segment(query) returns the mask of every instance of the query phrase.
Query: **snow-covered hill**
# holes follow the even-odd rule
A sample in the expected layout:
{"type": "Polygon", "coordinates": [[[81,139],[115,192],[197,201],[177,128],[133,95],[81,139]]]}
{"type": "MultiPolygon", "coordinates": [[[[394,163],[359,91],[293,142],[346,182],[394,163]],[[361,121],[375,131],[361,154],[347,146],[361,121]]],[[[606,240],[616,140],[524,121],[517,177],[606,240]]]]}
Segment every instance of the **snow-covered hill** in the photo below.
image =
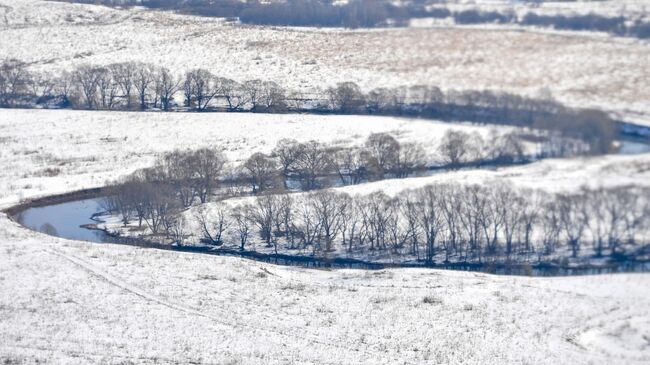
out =
{"type": "MultiPolygon", "coordinates": [[[[0,213],[0,358],[9,362],[100,363],[190,363],[269,364],[295,363],[342,364],[447,363],[494,364],[508,363],[641,364],[650,361],[647,345],[650,299],[647,292],[650,276],[628,274],[549,279],[493,276],[481,274],[429,270],[323,271],[267,265],[241,259],[187,254],[63,240],[27,230],[0,213]]],[[[16,110],[0,110],[0,179],[3,207],[25,197],[69,191],[94,186],[152,163],[155,154],[176,148],[222,145],[233,160],[257,150],[268,151],[283,136],[359,144],[370,132],[395,131],[400,139],[434,142],[446,128],[468,128],[484,133],[488,128],[389,118],[365,117],[330,117],[242,114],[139,113],[16,110]]],[[[610,183],[647,182],[649,155],[554,161],[491,172],[465,172],[437,177],[457,180],[480,179],[487,175],[524,184],[549,184],[570,189],[573,183],[602,180],[610,183]]],[[[419,179],[380,182],[365,189],[381,188],[389,193],[424,182],[419,179]]]]}
{"type": "Polygon", "coordinates": [[[444,89],[482,89],[501,90],[532,96],[554,97],[570,105],[597,107],[623,115],[650,116],[650,95],[645,80],[650,79],[650,42],[579,32],[557,32],[511,29],[488,26],[355,30],[245,26],[227,23],[222,19],[178,15],[170,13],[138,9],[118,10],[95,6],[27,0],[19,2],[0,0],[8,25],[0,26],[0,47],[3,57],[24,60],[35,71],[58,72],[83,63],[98,64],[136,60],[154,63],[180,73],[192,68],[203,67],[218,75],[241,81],[256,78],[276,81],[289,88],[309,93],[343,81],[355,81],[365,90],[381,87],[408,86],[418,84],[436,85],[444,89]]]}

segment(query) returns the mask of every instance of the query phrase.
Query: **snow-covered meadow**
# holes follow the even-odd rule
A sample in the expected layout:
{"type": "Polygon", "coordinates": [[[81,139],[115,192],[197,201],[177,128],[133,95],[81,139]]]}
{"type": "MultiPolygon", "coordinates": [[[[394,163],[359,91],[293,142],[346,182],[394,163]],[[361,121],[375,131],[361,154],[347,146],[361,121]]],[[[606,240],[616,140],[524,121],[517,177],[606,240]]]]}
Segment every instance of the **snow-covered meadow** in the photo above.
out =
{"type": "Polygon", "coordinates": [[[414,269],[373,271],[344,270],[324,271],[267,265],[236,258],[197,255],[68,241],[31,232],[2,217],[0,221],[1,246],[0,251],[0,316],[0,357],[10,362],[97,363],[343,364],[448,363],[487,364],[520,363],[553,364],[645,364],[650,358],[647,343],[649,324],[648,275],[629,274],[556,278],[552,279],[492,276],[483,274],[414,269]]]}
{"type": "MultiPolygon", "coordinates": [[[[65,240],[29,231],[1,214],[0,223],[0,358],[9,362],[98,363],[346,363],[542,363],[643,364],[650,360],[648,342],[650,322],[649,274],[630,274],[556,278],[499,277],[484,274],[411,269],[326,271],[268,265],[237,258],[198,255],[65,240]]],[[[357,144],[370,132],[393,131],[401,138],[433,143],[448,128],[466,128],[484,132],[489,128],[389,118],[304,116],[241,114],[140,113],[15,110],[0,111],[2,208],[21,199],[103,185],[105,181],[151,164],[157,154],[176,148],[222,145],[233,160],[255,151],[268,151],[282,136],[357,144]],[[57,176],[46,176],[46,167],[58,166],[57,176]]],[[[546,179],[553,186],[570,188],[580,182],[647,183],[650,154],[541,162],[493,171],[456,172],[448,177],[478,181],[486,174],[524,184],[539,184],[546,179]]],[[[374,186],[390,191],[441,177],[383,181],[374,186]]]]}
{"type": "MultiPolygon", "coordinates": [[[[336,146],[359,146],[374,132],[389,132],[401,142],[421,143],[430,162],[436,162],[439,140],[449,128],[478,134],[487,139],[514,128],[384,117],[216,113],[184,113],[0,109],[0,363],[200,364],[650,364],[650,273],[541,278],[423,269],[350,270],[319,270],[266,264],[245,259],[66,240],[26,229],[1,211],[29,199],[103,186],[140,168],[150,167],[163,152],[204,147],[220,148],[234,165],[255,152],[270,152],[280,138],[321,141],[336,146]]],[[[308,94],[342,81],[355,81],[366,91],[373,88],[426,84],[448,89],[492,89],[539,97],[553,97],[569,105],[597,107],[632,120],[650,124],[650,42],[591,33],[501,27],[496,25],[357,30],[244,26],[215,19],[136,9],[129,10],[37,0],[0,0],[0,59],[13,58],[27,62],[31,71],[58,73],[84,63],[99,65],[133,60],[149,62],[181,72],[198,67],[240,81],[256,78],[273,81],[308,94]]],[[[521,166],[447,172],[425,177],[394,179],[338,188],[351,194],[365,194],[380,190],[390,195],[436,182],[475,183],[506,181],[516,186],[558,192],[590,187],[650,186],[650,153],[545,160],[521,166]]],[[[542,13],[593,12],[607,16],[647,14],[644,0],[543,3],[536,11],[542,13]]],[[[458,0],[454,9],[506,9],[521,2],[480,0],[458,0]]]]}
{"type": "Polygon", "coordinates": [[[598,33],[511,29],[489,26],[353,30],[248,26],[226,23],[221,19],[177,15],[170,13],[137,9],[121,10],[85,5],[28,0],[19,1],[0,0],[0,46],[3,58],[14,58],[28,63],[33,71],[56,73],[84,63],[99,65],[128,61],[146,61],[180,73],[200,66],[218,75],[240,81],[256,78],[273,81],[308,95],[343,81],[355,81],[366,91],[379,87],[409,86],[419,84],[433,85],[445,90],[490,89],[537,97],[552,97],[572,106],[595,107],[641,121],[650,121],[649,93],[646,80],[650,78],[650,43],[640,40],[607,36],[598,33]]]}
{"type": "Polygon", "coordinates": [[[255,152],[269,153],[281,138],[293,138],[301,142],[316,140],[335,146],[354,146],[362,144],[371,133],[385,132],[395,136],[398,140],[421,143],[431,161],[436,161],[438,142],[445,132],[451,129],[487,136],[514,131],[512,127],[500,127],[400,118],[364,116],[330,116],[283,114],[219,113],[174,113],[96,112],[61,110],[29,110],[5,109],[0,112],[0,160],[5,169],[0,179],[0,202],[3,206],[21,199],[105,185],[140,168],[151,167],[155,159],[164,153],[179,149],[195,149],[208,146],[223,151],[233,164],[239,163],[255,152]]]}

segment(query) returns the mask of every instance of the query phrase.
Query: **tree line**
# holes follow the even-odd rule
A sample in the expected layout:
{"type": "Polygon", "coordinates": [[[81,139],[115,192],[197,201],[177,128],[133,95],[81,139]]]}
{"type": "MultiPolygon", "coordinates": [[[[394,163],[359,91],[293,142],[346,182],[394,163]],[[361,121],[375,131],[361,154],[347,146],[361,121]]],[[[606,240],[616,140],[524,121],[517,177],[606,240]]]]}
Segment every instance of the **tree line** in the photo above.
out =
{"type": "MultiPolygon", "coordinates": [[[[568,108],[555,101],[528,98],[507,93],[487,91],[444,91],[434,86],[415,85],[410,87],[378,88],[366,93],[354,82],[343,82],[327,88],[322,95],[308,98],[296,91],[291,91],[272,81],[252,80],[241,82],[218,76],[205,69],[191,69],[180,76],[166,68],[140,62],[115,63],[104,66],[81,65],[71,71],[55,75],[30,72],[25,64],[14,60],[8,60],[0,64],[0,107],[39,107],[114,110],[175,110],[284,113],[289,112],[389,115],[431,118],[446,121],[465,121],[481,123],[513,125],[550,131],[558,141],[568,142],[571,138],[583,141],[588,148],[581,148],[579,153],[594,154],[609,153],[617,133],[615,123],[606,113],[597,110],[568,108]]],[[[564,146],[565,150],[576,150],[571,146],[564,146]]]]}
{"type": "Polygon", "coordinates": [[[189,1],[165,0],[63,0],[61,1],[101,4],[109,6],[136,6],[143,5],[153,9],[173,10],[185,14],[214,17],[235,18],[246,24],[294,26],[345,27],[349,28],[387,26],[389,19],[405,19],[406,13],[403,7],[395,5],[391,2],[386,0],[351,0],[344,3],[337,3],[332,0],[290,0],[273,2],[253,0],[244,1],[238,0],[193,0],[189,1]]]}
{"type": "MultiPolygon", "coordinates": [[[[106,206],[108,210],[121,216],[124,224],[137,220],[139,227],[147,227],[154,235],[169,231],[178,212],[195,204],[236,196],[274,194],[291,191],[310,191],[338,186],[357,184],[389,178],[404,178],[426,169],[427,156],[420,144],[399,142],[392,135],[385,133],[375,133],[370,135],[361,147],[334,147],[315,141],[301,143],[291,139],[281,139],[269,154],[255,153],[238,164],[231,164],[220,151],[210,148],[183,151],[177,150],[161,156],[151,168],[139,170],[107,188],[106,206]]],[[[519,139],[513,133],[494,137],[491,144],[487,145],[479,135],[449,129],[443,137],[438,148],[440,168],[455,169],[466,166],[479,165],[485,162],[506,164],[522,162],[528,158],[519,139]]]]}
{"type": "Polygon", "coordinates": [[[515,24],[525,26],[532,26],[575,31],[596,31],[609,33],[618,36],[641,38],[650,38],[650,23],[641,19],[629,19],[622,16],[605,16],[592,13],[582,15],[574,14],[569,15],[555,14],[544,15],[533,12],[527,12],[521,17],[514,11],[509,10],[503,11],[485,11],[478,9],[470,9],[458,11],[452,11],[445,7],[436,6],[432,7],[425,4],[406,6],[407,13],[409,18],[420,18],[429,17],[442,19],[451,18],[457,24],[467,25],[472,24],[515,24]]]}
{"type": "Polygon", "coordinates": [[[534,12],[528,12],[521,18],[513,11],[484,11],[477,9],[452,11],[443,6],[436,6],[436,1],[408,1],[397,3],[386,0],[351,0],[345,3],[337,3],[332,0],[292,0],[273,2],[229,0],[195,0],[189,1],[163,0],[63,0],[62,1],[98,4],[113,6],[126,6],[143,5],[150,8],[174,10],[182,13],[202,16],[234,18],[246,24],[289,26],[307,26],[355,28],[366,27],[408,26],[409,19],[426,17],[441,18],[452,18],[458,24],[476,24],[493,23],[545,27],[564,30],[605,32],[620,36],[643,38],[650,38],[650,23],[639,19],[630,19],[620,16],[612,17],[591,13],[583,15],[541,15],[534,12]]]}
{"type": "MultiPolygon", "coordinates": [[[[319,257],[330,257],[334,255],[364,257],[369,255],[400,260],[418,259],[428,263],[441,262],[459,262],[528,261],[558,258],[579,257],[587,247],[597,257],[629,254],[640,245],[639,239],[647,236],[649,227],[650,193],[647,189],[627,187],[590,189],[584,188],[577,193],[552,194],[517,188],[505,183],[489,183],[485,185],[435,184],[403,192],[392,198],[381,192],[354,196],[331,189],[316,190],[305,194],[265,194],[257,196],[254,201],[233,205],[222,202],[198,208],[194,217],[200,228],[202,242],[217,245],[237,246],[242,250],[256,250],[256,243],[274,251],[307,252],[319,257]]],[[[178,244],[185,244],[190,236],[188,226],[181,214],[169,214],[168,207],[159,206],[158,220],[145,212],[144,219],[152,230],[178,244]]]]}
{"type": "MultiPolygon", "coordinates": [[[[285,249],[325,256],[337,253],[352,256],[376,255],[380,257],[415,258],[431,263],[435,261],[482,262],[493,260],[527,260],[560,257],[578,257],[587,245],[596,256],[625,254],[638,246],[650,230],[650,190],[637,187],[582,189],[574,193],[553,194],[517,188],[509,184],[492,182],[483,185],[437,184],[403,192],[392,198],[381,192],[352,196],[329,188],[392,177],[404,177],[425,165],[421,147],[397,142],[390,134],[371,134],[362,147],[332,147],[314,141],[303,143],[288,139],[281,139],[270,154],[256,153],[233,167],[218,150],[207,148],[166,153],[151,168],[140,170],[107,188],[106,209],[120,217],[125,225],[136,223],[142,229],[148,229],[154,238],[166,238],[179,245],[189,241],[190,233],[182,213],[193,205],[196,212],[194,218],[200,228],[202,242],[218,246],[235,242],[240,249],[254,249],[258,242],[276,251],[285,249]],[[253,194],[254,201],[235,205],[223,202],[228,198],[253,194]],[[216,200],[215,205],[203,205],[216,200]]],[[[453,168],[473,159],[505,155],[518,149],[512,147],[513,135],[501,136],[501,148],[478,151],[467,150],[477,136],[450,129],[439,144],[439,153],[446,167],[453,168]],[[466,138],[467,145],[457,144],[466,138]]]]}

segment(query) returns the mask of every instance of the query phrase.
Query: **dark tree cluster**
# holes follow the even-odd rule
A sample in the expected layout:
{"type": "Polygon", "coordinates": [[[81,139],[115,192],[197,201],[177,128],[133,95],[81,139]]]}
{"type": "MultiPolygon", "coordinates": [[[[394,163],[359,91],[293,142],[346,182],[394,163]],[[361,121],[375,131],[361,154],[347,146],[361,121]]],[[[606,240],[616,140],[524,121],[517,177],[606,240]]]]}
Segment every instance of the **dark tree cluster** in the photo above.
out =
{"type": "Polygon", "coordinates": [[[552,132],[554,147],[548,149],[550,155],[589,154],[602,154],[610,152],[614,140],[617,134],[615,122],[605,113],[597,110],[568,108],[555,101],[529,98],[502,92],[468,90],[464,91],[452,90],[445,92],[434,86],[415,85],[411,87],[379,88],[364,94],[355,83],[347,82],[328,89],[329,102],[328,109],[339,113],[354,114],[399,115],[430,118],[446,121],[469,121],[479,123],[510,125],[547,130],[552,132]],[[583,143],[576,143],[571,139],[576,139],[583,143]]]}
{"type": "Polygon", "coordinates": [[[398,3],[386,0],[351,0],[346,3],[338,3],[332,0],[286,0],[280,1],[240,0],[63,0],[58,1],[99,4],[110,6],[146,6],[150,8],[173,10],[181,13],[203,16],[239,19],[242,23],[266,25],[293,26],[345,27],[350,28],[366,27],[407,26],[409,19],[430,17],[435,18],[453,18],[457,24],[478,24],[493,23],[545,27],[565,30],[606,32],[620,36],[643,38],[650,38],[650,23],[637,19],[627,19],[623,17],[609,17],[591,13],[583,15],[541,15],[530,11],[520,19],[512,9],[503,12],[474,9],[451,11],[443,5],[437,5],[440,1],[412,0],[398,3]]]}
{"type": "Polygon", "coordinates": [[[385,133],[375,133],[370,135],[362,147],[334,147],[315,141],[301,143],[291,139],[281,139],[270,154],[256,153],[246,160],[239,170],[244,181],[248,181],[253,193],[283,190],[297,190],[306,191],[325,188],[337,185],[346,185],[378,180],[388,177],[404,178],[426,168],[426,157],[422,147],[414,143],[400,143],[392,135],[385,133]]]}
{"type": "Polygon", "coordinates": [[[540,129],[551,131],[553,148],[549,148],[549,154],[556,155],[609,153],[617,133],[615,123],[606,113],[594,110],[568,108],[555,101],[528,98],[506,93],[487,91],[443,91],[433,86],[416,85],[411,87],[381,88],[364,93],[357,84],[350,82],[341,83],[327,89],[322,99],[305,100],[272,81],[249,80],[242,83],[215,75],[204,69],[193,69],[179,77],[166,68],[138,62],[117,63],[101,67],[82,65],[72,71],[53,76],[28,72],[24,64],[10,60],[0,64],[0,107],[26,107],[33,106],[112,110],[156,109],[165,111],[174,110],[249,112],[269,112],[273,113],[294,112],[393,115],[430,118],[446,121],[466,121],[480,123],[501,124],[540,129]]]}
{"type": "Polygon", "coordinates": [[[178,108],[177,95],[182,94],[182,107],[198,111],[216,110],[266,112],[283,112],[287,110],[287,99],[285,90],[274,82],[252,80],[241,83],[215,75],[204,69],[191,70],[181,77],[175,75],[169,69],[139,62],[118,63],[100,67],[82,65],[69,72],[64,72],[58,76],[54,76],[29,72],[24,64],[10,60],[0,64],[0,106],[9,107],[27,107],[37,104],[47,107],[69,107],[81,109],[118,110],[136,110],[157,109],[165,111],[178,108]]]}
{"type": "MultiPolygon", "coordinates": [[[[18,106],[31,99],[31,89],[35,81],[27,70],[24,64],[15,60],[8,60],[0,64],[0,107],[11,107],[18,106]]],[[[51,90],[53,86],[49,83],[43,85],[43,87],[51,90]]]]}
{"type": "Polygon", "coordinates": [[[109,6],[129,6],[142,5],[156,9],[174,10],[180,13],[214,17],[238,18],[242,23],[253,24],[291,26],[347,27],[352,28],[386,25],[388,19],[404,19],[407,14],[406,10],[386,0],[351,0],[346,3],[337,3],[332,0],[305,0],[267,1],[251,0],[247,1],[237,0],[143,0],[63,0],[61,1],[101,4],[109,6]]]}
{"type": "MultiPolygon", "coordinates": [[[[196,150],[174,151],[161,156],[151,168],[140,170],[107,188],[106,209],[120,215],[125,226],[137,218],[139,228],[145,225],[155,235],[163,234],[170,237],[181,225],[177,219],[177,213],[197,203],[205,203],[217,196],[224,198],[239,194],[250,194],[258,195],[291,191],[307,191],[379,180],[389,177],[404,178],[426,168],[426,157],[422,147],[414,143],[401,143],[388,133],[375,133],[370,135],[362,147],[333,147],[314,141],[301,143],[291,139],[281,139],[270,154],[255,153],[233,169],[228,169],[228,161],[222,153],[214,149],[204,148],[196,150]]],[[[482,159],[512,163],[524,158],[520,141],[514,136],[508,134],[494,138],[489,148],[478,135],[472,135],[462,132],[450,131],[443,137],[439,150],[443,167],[456,168],[474,163],[479,164],[482,159]]],[[[203,240],[213,243],[221,242],[221,234],[206,234],[203,240]]],[[[202,219],[205,232],[211,232],[206,219],[202,219]]]]}
{"type": "Polygon", "coordinates": [[[346,255],[360,257],[371,256],[401,260],[417,259],[429,263],[468,262],[479,263],[502,262],[528,262],[582,257],[585,251],[596,257],[613,256],[631,253],[642,246],[640,241],[650,231],[650,193],[647,189],[627,187],[583,189],[575,193],[553,194],[517,188],[505,183],[490,183],[483,185],[436,184],[403,192],[392,198],[381,192],[358,196],[332,190],[319,190],[302,195],[291,194],[261,195],[252,202],[232,207],[220,202],[209,213],[200,209],[197,218],[202,227],[203,241],[222,245],[227,237],[234,237],[239,248],[255,250],[254,242],[259,242],[277,252],[282,249],[310,253],[316,256],[346,255]]]}
{"type": "Polygon", "coordinates": [[[326,255],[334,251],[351,254],[375,253],[381,256],[414,256],[427,262],[461,262],[528,261],[545,257],[578,257],[587,245],[596,257],[620,254],[627,250],[638,248],[638,239],[648,232],[650,202],[646,198],[649,192],[627,187],[604,189],[584,189],[577,193],[553,194],[517,189],[507,184],[492,183],[487,185],[461,185],[443,184],[431,185],[390,197],[381,192],[352,197],[346,193],[329,190],[321,190],[300,196],[290,195],[268,195],[259,197],[255,202],[237,208],[247,214],[252,226],[258,228],[259,237],[270,247],[282,245],[290,250],[310,251],[319,255],[326,255]]]}
{"type": "Polygon", "coordinates": [[[203,148],[192,151],[176,151],[166,154],[157,161],[154,167],[137,171],[123,180],[112,185],[107,188],[107,198],[104,199],[107,210],[120,215],[124,224],[129,224],[132,220],[137,219],[138,227],[142,227],[144,223],[154,235],[164,235],[169,236],[182,225],[178,218],[179,211],[190,206],[195,202],[206,203],[219,187],[227,160],[221,152],[207,148],[203,148]]]}
{"type": "MultiPolygon", "coordinates": [[[[641,38],[646,38],[650,37],[650,23],[639,20],[633,21],[622,16],[614,17],[609,17],[591,13],[583,15],[542,15],[532,12],[527,13],[520,20],[514,12],[504,12],[469,10],[464,11],[456,12],[448,14],[459,24],[475,24],[488,23],[517,24],[527,26],[533,26],[575,31],[594,31],[610,33],[619,36],[623,36],[641,38]]],[[[445,11],[438,11],[431,16],[444,17],[445,11]]]]}

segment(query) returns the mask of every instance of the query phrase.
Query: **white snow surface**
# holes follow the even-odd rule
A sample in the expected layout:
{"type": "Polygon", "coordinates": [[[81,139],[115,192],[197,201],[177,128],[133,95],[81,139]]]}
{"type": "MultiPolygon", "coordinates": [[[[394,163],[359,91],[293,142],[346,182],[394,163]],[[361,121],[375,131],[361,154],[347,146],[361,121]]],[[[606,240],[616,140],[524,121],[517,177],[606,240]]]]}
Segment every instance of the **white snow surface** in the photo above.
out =
{"type": "Polygon", "coordinates": [[[281,138],[292,138],[302,142],[316,140],[334,146],[354,146],[363,144],[371,133],[384,132],[392,134],[400,141],[417,142],[422,144],[430,159],[436,159],[437,143],[447,129],[451,129],[480,134],[485,138],[495,133],[505,133],[515,128],[476,125],[401,118],[365,116],[332,116],[280,114],[222,113],[103,112],[95,111],[0,109],[0,161],[5,168],[0,177],[0,206],[26,198],[102,186],[139,168],[151,167],[155,159],[164,153],[178,149],[194,149],[206,146],[222,150],[233,164],[239,163],[255,152],[269,153],[281,138]],[[52,168],[61,172],[52,174],[52,168]]]}
{"type": "MultiPolygon", "coordinates": [[[[554,278],[530,278],[420,269],[362,270],[317,270],[269,265],[238,258],[190,254],[66,240],[26,230],[0,212],[0,359],[6,362],[42,362],[62,364],[95,363],[340,364],[417,364],[440,363],[490,364],[517,363],[554,364],[647,364],[650,360],[650,302],[648,273],[554,278]]],[[[372,131],[400,130],[408,139],[435,139],[448,124],[387,118],[241,115],[237,114],[174,114],[16,110],[0,110],[0,189],[3,208],[25,198],[102,185],[104,181],[151,164],[156,154],[176,148],[219,144],[229,146],[226,151],[234,160],[255,150],[268,151],[276,140],[286,134],[299,139],[344,140],[355,144],[372,131]],[[36,172],[58,165],[61,172],[51,178],[36,172]]],[[[532,170],[531,182],[548,178],[551,185],[575,179],[569,172],[583,166],[575,175],[587,180],[615,180],[615,175],[647,182],[649,155],[553,161],[484,173],[510,178],[532,170]]],[[[381,182],[382,188],[419,183],[417,179],[381,182]]]]}
{"type": "MultiPolygon", "coordinates": [[[[409,28],[357,30],[250,26],[228,23],[221,19],[179,15],[173,13],[138,9],[121,10],[95,6],[31,0],[0,0],[0,48],[3,58],[14,58],[27,62],[33,71],[57,73],[85,63],[99,65],[128,61],[143,61],[166,67],[179,73],[198,67],[207,69],[218,75],[241,81],[255,79],[271,80],[309,96],[339,82],[354,81],[366,91],[379,87],[392,87],[422,84],[436,86],[444,90],[498,90],[536,97],[553,97],[568,105],[600,108],[620,116],[634,115],[643,120],[650,120],[650,93],[646,80],[650,79],[650,42],[636,39],[605,36],[601,33],[556,31],[499,27],[493,25],[462,27],[409,28]]],[[[568,9],[584,6],[595,9],[627,9],[643,13],[643,2],[626,1],[622,6],[616,6],[614,1],[570,4],[542,4],[542,10],[552,6],[568,9]]]]}

